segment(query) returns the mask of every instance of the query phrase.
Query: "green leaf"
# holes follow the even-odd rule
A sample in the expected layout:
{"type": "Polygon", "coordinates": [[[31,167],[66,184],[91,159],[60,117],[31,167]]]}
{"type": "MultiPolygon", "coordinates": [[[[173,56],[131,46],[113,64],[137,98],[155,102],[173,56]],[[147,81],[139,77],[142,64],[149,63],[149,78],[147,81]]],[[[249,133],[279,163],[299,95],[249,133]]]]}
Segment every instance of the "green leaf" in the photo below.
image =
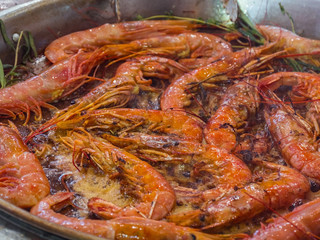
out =
{"type": "Polygon", "coordinates": [[[3,39],[6,44],[14,51],[15,51],[15,47],[13,41],[9,39],[9,36],[8,38],[4,23],[0,18],[0,31],[3,39]]]}
{"type": "Polygon", "coordinates": [[[0,60],[0,82],[1,88],[4,88],[6,86],[6,82],[7,83],[5,78],[3,65],[1,59],[0,60]]]}

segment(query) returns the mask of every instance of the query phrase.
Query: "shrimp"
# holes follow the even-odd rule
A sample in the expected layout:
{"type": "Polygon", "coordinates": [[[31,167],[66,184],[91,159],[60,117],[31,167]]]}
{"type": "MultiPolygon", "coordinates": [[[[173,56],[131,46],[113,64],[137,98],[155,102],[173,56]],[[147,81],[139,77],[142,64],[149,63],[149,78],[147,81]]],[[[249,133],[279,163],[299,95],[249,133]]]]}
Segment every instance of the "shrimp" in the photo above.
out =
{"type": "Polygon", "coordinates": [[[237,132],[248,124],[246,123],[251,116],[254,116],[258,109],[259,105],[259,95],[255,88],[255,83],[252,81],[248,82],[242,81],[230,87],[225,94],[223,99],[217,111],[209,120],[204,131],[205,137],[208,144],[212,144],[220,148],[224,148],[230,152],[236,147],[237,141],[237,132]]]}
{"type": "Polygon", "coordinates": [[[274,91],[281,86],[292,86],[291,100],[294,104],[295,101],[300,102],[305,101],[309,101],[309,108],[306,115],[306,119],[311,122],[314,126],[316,131],[316,135],[320,135],[320,126],[319,128],[320,116],[319,112],[320,106],[319,100],[320,98],[320,76],[317,74],[297,72],[279,72],[270,75],[264,78],[259,81],[258,88],[264,92],[268,90],[274,91]]]}
{"type": "Polygon", "coordinates": [[[121,149],[116,147],[102,139],[95,138],[88,133],[85,135],[74,132],[74,133],[67,137],[63,137],[62,141],[69,147],[76,150],[74,154],[75,158],[75,162],[84,161],[83,158],[89,156],[96,166],[106,173],[116,176],[121,179],[121,184],[125,190],[126,194],[134,196],[138,199],[137,203],[133,206],[129,206],[122,208],[98,198],[92,198],[89,202],[89,206],[92,211],[98,215],[107,218],[114,218],[122,216],[142,216],[153,219],[161,219],[169,213],[175,204],[175,195],[173,190],[169,183],[165,180],[163,176],[159,173],[147,163],[121,149]]]}
{"type": "Polygon", "coordinates": [[[308,180],[301,174],[297,171],[288,167],[264,161],[255,160],[256,163],[266,168],[274,171],[270,173],[265,173],[262,181],[253,182],[231,194],[227,195],[219,200],[207,201],[200,209],[185,213],[169,216],[168,219],[176,224],[184,226],[202,227],[206,229],[212,228],[216,229],[251,218],[268,209],[277,209],[289,206],[297,199],[304,198],[310,188],[308,180]]]}
{"type": "Polygon", "coordinates": [[[60,225],[77,230],[78,231],[94,235],[108,239],[128,239],[128,236],[143,240],[148,239],[187,240],[192,240],[196,239],[203,240],[226,239],[243,238],[248,236],[246,234],[220,235],[214,235],[203,233],[191,228],[176,226],[175,224],[166,222],[136,217],[120,217],[115,219],[109,220],[79,219],[66,216],[53,210],[54,207],[58,206],[63,207],[69,205],[75,193],[67,192],[59,192],[54,195],[51,195],[44,199],[31,209],[31,214],[35,215],[41,218],[60,225]]]}
{"type": "Polygon", "coordinates": [[[285,161],[303,174],[319,182],[320,180],[320,155],[317,144],[314,140],[310,124],[304,119],[301,116],[297,115],[291,107],[278,103],[280,104],[267,106],[266,105],[265,116],[267,126],[285,161]]]}
{"type": "Polygon", "coordinates": [[[136,21],[111,24],[107,23],[98,27],[82,31],[72,33],[59,38],[50,43],[45,50],[46,57],[53,63],[60,61],[69,57],[73,54],[77,53],[80,49],[88,51],[91,51],[97,48],[105,45],[125,43],[139,39],[162,36],[168,34],[180,33],[186,31],[186,30],[195,28],[197,25],[187,21],[159,20],[157,21],[136,21]]]}
{"type": "Polygon", "coordinates": [[[0,126],[0,157],[1,161],[0,180],[0,197],[5,200],[21,208],[29,208],[35,205],[43,198],[49,194],[50,188],[48,181],[40,163],[34,154],[30,152],[27,147],[23,142],[20,136],[12,129],[5,126],[0,126]]]}
{"type": "MultiPolygon", "coordinates": [[[[265,50],[271,47],[272,45],[267,46],[263,46],[255,48],[246,48],[240,51],[235,52],[228,57],[223,59],[204,66],[185,74],[181,77],[169,85],[163,94],[161,98],[161,110],[174,109],[182,109],[187,106],[191,105],[191,94],[186,89],[191,89],[193,85],[197,85],[203,82],[209,83],[221,81],[226,80],[226,75],[231,75],[239,71],[246,64],[255,58],[256,58],[265,50]]],[[[275,56],[281,53],[276,53],[259,59],[260,64],[261,64],[275,56]]],[[[252,67],[250,63],[250,68],[252,67]]]]}
{"type": "Polygon", "coordinates": [[[118,135],[131,132],[150,133],[160,135],[161,133],[181,138],[187,140],[192,140],[196,142],[201,142],[203,137],[202,132],[202,128],[204,127],[204,123],[200,120],[187,114],[188,113],[177,111],[169,111],[136,109],[122,108],[117,108],[115,109],[101,109],[93,111],[89,111],[84,115],[74,119],[58,123],[57,126],[60,129],[71,129],[82,126],[83,127],[90,130],[95,129],[102,129],[105,133],[108,131],[114,134],[118,133],[118,135]]]}
{"type": "Polygon", "coordinates": [[[267,225],[256,231],[250,239],[254,240],[271,239],[288,240],[319,239],[320,231],[320,198],[314,200],[304,204],[298,207],[291,212],[283,216],[273,219],[273,222],[267,225]]]}
{"type": "Polygon", "coordinates": [[[181,160],[181,154],[188,154],[197,153],[203,138],[202,130],[205,124],[198,119],[189,115],[184,112],[151,110],[118,108],[116,109],[101,109],[87,112],[85,115],[75,118],[57,123],[57,129],[71,129],[82,126],[88,130],[96,132],[104,131],[102,137],[106,139],[113,144],[119,147],[123,148],[137,156],[150,159],[154,161],[158,161],[181,160]]]}
{"type": "Polygon", "coordinates": [[[293,55],[293,57],[297,57],[303,61],[312,64],[316,66],[320,66],[319,57],[320,45],[320,41],[301,37],[290,31],[286,29],[278,27],[265,25],[257,25],[257,29],[262,33],[262,35],[270,41],[276,43],[275,47],[280,50],[287,49],[288,53],[293,55]]]}
{"type": "Polygon", "coordinates": [[[51,102],[64,96],[75,89],[85,81],[87,77],[86,74],[90,73],[91,67],[81,66],[78,63],[89,58],[90,54],[82,53],[76,56],[53,65],[38,75],[26,80],[6,88],[0,89],[0,115],[8,115],[14,118],[18,114],[20,118],[24,118],[23,112],[27,112],[27,117],[26,122],[28,122],[30,110],[31,111],[35,112],[38,118],[41,119],[41,106],[49,108],[53,108],[46,102],[51,102]]]}

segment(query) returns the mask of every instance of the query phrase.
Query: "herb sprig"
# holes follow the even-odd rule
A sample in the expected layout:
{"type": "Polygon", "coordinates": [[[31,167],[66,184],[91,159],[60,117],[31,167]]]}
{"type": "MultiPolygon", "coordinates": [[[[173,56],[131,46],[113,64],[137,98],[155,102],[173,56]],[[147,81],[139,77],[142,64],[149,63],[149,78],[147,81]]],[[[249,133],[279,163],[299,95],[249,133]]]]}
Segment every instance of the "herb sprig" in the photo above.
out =
{"type": "Polygon", "coordinates": [[[0,59],[0,87],[3,88],[7,86],[8,84],[13,82],[18,79],[21,74],[19,73],[18,69],[23,66],[26,62],[31,60],[33,57],[37,57],[37,53],[35,43],[33,38],[30,32],[26,31],[21,31],[18,38],[17,42],[15,42],[9,38],[6,30],[4,22],[0,18],[0,31],[2,38],[4,42],[14,53],[14,65],[7,64],[3,64],[0,59]],[[19,62],[19,56],[21,56],[22,65],[18,64],[19,62]]]}

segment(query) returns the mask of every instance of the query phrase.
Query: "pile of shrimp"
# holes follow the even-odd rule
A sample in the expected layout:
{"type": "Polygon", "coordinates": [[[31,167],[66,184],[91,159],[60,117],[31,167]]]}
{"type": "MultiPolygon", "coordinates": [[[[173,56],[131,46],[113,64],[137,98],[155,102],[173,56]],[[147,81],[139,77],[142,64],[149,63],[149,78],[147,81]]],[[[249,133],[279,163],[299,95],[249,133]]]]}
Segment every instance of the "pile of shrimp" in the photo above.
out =
{"type": "Polygon", "coordinates": [[[48,221],[86,233],[110,239],[320,239],[320,155],[318,144],[320,132],[320,76],[307,66],[320,66],[318,52],[320,41],[303,38],[285,29],[263,25],[256,26],[265,39],[265,43],[259,46],[245,40],[238,34],[232,40],[213,30],[205,33],[203,26],[184,20],[146,20],[104,25],[91,29],[70,34],[55,40],[43,52],[51,65],[38,75],[0,90],[0,150],[1,168],[0,197],[48,221]],[[295,72],[285,59],[296,59],[305,64],[305,72],[295,72]]]}

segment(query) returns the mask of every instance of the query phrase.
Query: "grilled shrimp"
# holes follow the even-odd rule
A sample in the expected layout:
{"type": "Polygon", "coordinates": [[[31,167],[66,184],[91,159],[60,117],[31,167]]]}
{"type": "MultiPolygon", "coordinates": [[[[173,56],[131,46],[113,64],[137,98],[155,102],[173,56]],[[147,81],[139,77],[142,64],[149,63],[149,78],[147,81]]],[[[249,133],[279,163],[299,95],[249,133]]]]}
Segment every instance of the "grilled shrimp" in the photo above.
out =
{"type": "Polygon", "coordinates": [[[269,162],[255,161],[260,165],[264,166],[265,168],[273,170],[273,172],[264,174],[263,179],[264,180],[251,183],[231,194],[227,195],[219,200],[209,201],[200,209],[185,213],[169,216],[168,219],[173,222],[179,225],[185,226],[202,227],[206,229],[213,228],[217,229],[224,226],[251,218],[264,211],[270,208],[275,209],[289,206],[297,199],[304,198],[310,187],[306,178],[297,171],[288,167],[269,162]]]}
{"type": "Polygon", "coordinates": [[[303,61],[320,67],[319,57],[320,45],[320,41],[301,37],[290,31],[286,29],[274,26],[262,25],[257,25],[257,28],[262,34],[266,38],[270,41],[276,43],[275,47],[279,50],[287,49],[288,53],[295,57],[297,57],[303,61]]]}
{"type": "Polygon", "coordinates": [[[207,124],[204,132],[206,140],[208,144],[212,144],[220,148],[223,148],[229,151],[233,151],[237,143],[237,132],[247,125],[247,122],[251,116],[254,116],[258,109],[259,105],[259,96],[257,90],[256,92],[255,84],[252,80],[251,82],[242,81],[230,87],[225,94],[223,99],[218,109],[214,115],[210,118],[207,124]]]}
{"type": "Polygon", "coordinates": [[[283,157],[287,163],[295,168],[303,174],[320,182],[320,155],[317,144],[314,141],[314,139],[310,124],[300,116],[296,114],[292,108],[279,103],[277,106],[273,104],[266,108],[265,115],[266,123],[271,134],[283,157]]]}
{"type": "Polygon", "coordinates": [[[302,101],[309,102],[308,110],[306,115],[306,119],[312,123],[316,131],[316,135],[320,135],[320,129],[319,125],[320,121],[320,116],[319,111],[320,105],[319,101],[320,97],[320,75],[316,74],[297,72],[277,72],[279,73],[272,74],[264,78],[259,81],[258,88],[264,92],[269,90],[273,91],[282,86],[292,86],[292,92],[290,96],[293,103],[302,101]]]}
{"type": "Polygon", "coordinates": [[[175,195],[173,190],[169,183],[165,180],[163,176],[159,173],[147,163],[128,153],[122,149],[116,147],[104,140],[95,138],[88,133],[85,135],[74,132],[69,136],[61,139],[71,149],[75,149],[74,158],[74,162],[84,162],[83,158],[89,157],[94,164],[104,172],[120,179],[122,185],[126,190],[126,194],[131,195],[138,199],[137,203],[133,206],[129,206],[122,208],[111,203],[98,198],[93,198],[89,200],[89,208],[98,215],[107,218],[114,218],[122,216],[141,216],[153,219],[161,219],[169,213],[175,204],[175,195]]]}
{"type": "Polygon", "coordinates": [[[85,115],[72,118],[72,119],[57,123],[58,129],[71,129],[81,126],[91,131],[103,132],[102,137],[106,139],[113,144],[119,147],[123,148],[137,156],[150,159],[154,161],[160,161],[181,160],[181,154],[187,154],[198,153],[200,148],[203,137],[202,130],[205,124],[198,119],[189,115],[184,112],[136,109],[122,108],[114,109],[101,109],[87,112],[85,115]]]}
{"type": "MultiPolygon", "coordinates": [[[[174,109],[182,109],[187,106],[191,105],[191,99],[192,95],[190,94],[192,87],[192,86],[196,86],[200,83],[204,82],[209,83],[221,81],[227,79],[226,75],[230,75],[246,69],[245,65],[252,60],[259,57],[262,53],[264,51],[270,48],[273,45],[271,45],[254,48],[246,48],[230,55],[223,59],[204,66],[185,74],[181,77],[169,85],[163,94],[161,98],[161,110],[174,109]],[[190,91],[186,91],[189,89],[190,91]]],[[[281,53],[277,53],[260,58],[259,63],[260,64],[281,53]]],[[[250,64],[250,69],[254,65],[250,64]]]]}
{"type": "Polygon", "coordinates": [[[165,134],[178,137],[182,139],[188,139],[197,142],[202,142],[202,129],[204,125],[203,122],[196,118],[191,116],[184,112],[170,111],[136,109],[122,108],[117,108],[115,109],[101,109],[88,112],[84,115],[70,120],[58,123],[57,127],[61,129],[71,129],[82,126],[83,127],[90,130],[95,129],[100,129],[106,132],[111,131],[109,132],[121,134],[131,132],[148,133],[153,133],[159,135],[162,133],[165,134]]]}
{"type": "Polygon", "coordinates": [[[17,206],[24,208],[29,208],[33,206],[49,194],[50,188],[48,181],[40,163],[34,154],[30,152],[27,147],[23,142],[20,136],[12,129],[4,126],[0,126],[0,157],[1,161],[0,180],[0,197],[12,203],[17,206]]]}
{"type": "Polygon", "coordinates": [[[256,231],[250,239],[255,240],[271,239],[278,240],[298,240],[319,239],[320,231],[320,198],[319,198],[302,205],[293,210],[292,212],[280,217],[273,219],[273,222],[266,226],[262,226],[258,231],[256,231]]]}
{"type": "Polygon", "coordinates": [[[59,38],[48,45],[45,51],[45,55],[50,61],[54,63],[67,58],[76,53],[80,50],[91,51],[105,45],[126,43],[134,40],[146,38],[162,36],[168,34],[177,34],[196,27],[196,25],[187,21],[158,20],[160,21],[136,21],[113,24],[105,24],[98,27],[82,31],[72,33],[59,38]]]}
{"type": "Polygon", "coordinates": [[[70,204],[74,194],[69,192],[59,192],[44,199],[31,209],[31,213],[49,221],[72,229],[108,239],[118,239],[116,240],[127,239],[133,237],[138,240],[149,239],[186,240],[190,239],[191,240],[197,239],[202,240],[226,239],[243,238],[248,236],[244,234],[224,235],[211,235],[199,232],[196,230],[191,228],[176,226],[175,224],[166,222],[136,217],[121,217],[110,220],[106,220],[80,219],[69,217],[54,211],[53,208],[57,206],[63,207],[70,204]]]}

